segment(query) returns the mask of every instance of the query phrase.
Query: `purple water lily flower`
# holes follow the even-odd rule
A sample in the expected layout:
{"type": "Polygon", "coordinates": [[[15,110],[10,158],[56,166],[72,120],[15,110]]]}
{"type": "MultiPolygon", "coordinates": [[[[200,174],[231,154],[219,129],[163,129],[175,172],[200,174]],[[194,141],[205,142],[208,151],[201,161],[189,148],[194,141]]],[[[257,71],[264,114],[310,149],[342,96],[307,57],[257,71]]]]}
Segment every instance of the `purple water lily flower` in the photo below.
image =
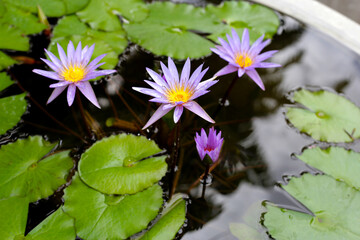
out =
{"type": "Polygon", "coordinates": [[[202,71],[202,64],[195,70],[190,77],[190,59],[188,58],[182,70],[180,78],[177,69],[172,59],[169,56],[168,61],[168,68],[161,62],[160,62],[164,77],[164,78],[149,68],[146,68],[147,71],[154,81],[155,82],[143,80],[154,89],[135,87],[132,88],[135,90],[153,97],[155,97],[149,101],[161,103],[160,107],[155,112],[143,128],[144,130],[167,113],[172,109],[175,108],[174,115],[174,122],[177,123],[183,112],[183,108],[186,108],[209,122],[214,123],[214,121],[204,110],[200,105],[193,100],[209,92],[208,88],[215,84],[219,80],[214,80],[214,78],[201,82],[200,81],[205,74],[208,68],[202,71]]]}
{"type": "Polygon", "coordinates": [[[219,38],[221,45],[216,45],[215,48],[211,48],[211,50],[229,63],[228,65],[223,68],[214,75],[219,76],[237,71],[240,78],[245,72],[262,90],[265,90],[265,87],[260,77],[255,68],[267,68],[280,67],[281,65],[275,63],[263,62],[265,60],[271,57],[278,50],[263,52],[265,53],[260,54],[264,47],[270,43],[270,39],[263,42],[264,35],[259,38],[250,46],[248,29],[244,29],[241,41],[239,37],[234,29],[232,29],[232,38],[227,34],[228,43],[223,38],[219,38]]]}
{"type": "Polygon", "coordinates": [[[196,143],[196,147],[200,157],[202,161],[207,154],[213,162],[215,162],[219,157],[220,152],[223,144],[223,138],[221,138],[221,131],[219,131],[218,135],[217,133],[213,126],[209,131],[209,135],[207,137],[205,130],[201,128],[201,134],[196,133],[195,141],[196,143]]]}
{"type": "Polygon", "coordinates": [[[104,62],[99,64],[100,60],[107,55],[104,54],[97,57],[89,63],[94,50],[95,44],[90,47],[86,46],[82,49],[80,41],[76,49],[74,47],[73,43],[70,41],[67,47],[67,56],[62,47],[58,44],[57,44],[60,60],[52,53],[44,49],[50,60],[40,58],[54,71],[47,71],[38,69],[34,69],[33,72],[60,82],[52,84],[48,87],[55,88],[47,102],[47,104],[54,100],[58,96],[68,87],[67,96],[68,105],[71,106],[74,100],[76,92],[77,87],[89,101],[99,108],[101,108],[97,100],[94,92],[89,82],[88,81],[97,77],[107,75],[116,72],[115,70],[106,70],[94,71],[100,66],[104,64],[104,62]]]}

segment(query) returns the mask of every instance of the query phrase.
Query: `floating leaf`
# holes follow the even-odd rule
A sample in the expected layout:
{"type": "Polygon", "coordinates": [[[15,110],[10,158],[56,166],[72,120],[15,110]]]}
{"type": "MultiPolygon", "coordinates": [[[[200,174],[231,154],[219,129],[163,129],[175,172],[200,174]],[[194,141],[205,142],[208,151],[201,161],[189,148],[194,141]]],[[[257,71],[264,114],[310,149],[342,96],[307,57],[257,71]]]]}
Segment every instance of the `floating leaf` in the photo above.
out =
{"type": "Polygon", "coordinates": [[[0,53],[0,71],[16,63],[17,63],[17,62],[3,52],[1,50],[0,53]]]}
{"type": "Polygon", "coordinates": [[[129,135],[125,134],[120,134],[109,137],[97,142],[84,153],[82,155],[79,164],[79,173],[83,181],[90,186],[106,194],[130,194],[138,192],[151,186],[162,178],[165,174],[167,169],[167,165],[165,161],[166,156],[155,157],[147,158],[161,151],[154,141],[151,141],[142,136],[129,135]]]}
{"type": "Polygon", "coordinates": [[[2,72],[1,74],[0,72],[0,91],[4,90],[5,89],[14,83],[6,73],[2,72]]]}
{"type": "Polygon", "coordinates": [[[184,223],[186,219],[185,217],[186,213],[186,204],[181,193],[173,196],[171,200],[166,207],[162,213],[160,218],[152,228],[143,235],[140,239],[145,240],[145,239],[150,240],[150,239],[159,240],[169,240],[174,239],[176,234],[184,223]]]}
{"type": "Polygon", "coordinates": [[[78,19],[75,15],[63,17],[60,21],[59,19],[58,25],[54,28],[53,35],[49,48],[49,50],[58,56],[58,52],[56,47],[56,43],[59,43],[66,51],[68,43],[71,39],[76,46],[80,40],[83,46],[95,44],[95,49],[93,54],[93,58],[105,53],[107,54],[102,60],[107,63],[100,67],[106,69],[113,69],[118,62],[118,55],[121,54],[126,47],[128,43],[126,38],[125,33],[122,29],[112,32],[103,32],[94,30],[88,27],[78,19]]]}
{"type": "Polygon", "coordinates": [[[322,149],[318,147],[306,149],[302,154],[297,156],[300,159],[311,166],[314,167],[335,178],[335,179],[339,179],[345,182],[349,185],[356,188],[360,189],[360,180],[359,176],[360,168],[360,154],[356,152],[339,147],[330,147],[326,149],[322,149]]]}
{"type": "Polygon", "coordinates": [[[195,32],[205,33],[209,33],[221,30],[221,22],[214,16],[206,13],[202,8],[198,8],[188,4],[176,4],[169,2],[155,2],[149,5],[149,17],[141,22],[128,24],[124,25],[130,40],[138,44],[157,55],[166,55],[176,59],[197,58],[207,55],[211,53],[210,49],[214,44],[195,32]]]}
{"type": "MultiPolygon", "coordinates": [[[[0,49],[8,49],[21,51],[25,51],[29,50],[29,40],[26,35],[40,32],[45,29],[45,25],[40,23],[37,17],[29,12],[20,9],[14,6],[8,2],[0,1],[0,49]]],[[[11,64],[4,64],[5,66],[11,64]]]]}
{"type": "Polygon", "coordinates": [[[273,10],[260,5],[255,4],[251,4],[247,2],[243,1],[231,1],[225,2],[217,6],[209,4],[206,8],[206,12],[209,14],[213,14],[219,18],[219,20],[223,22],[222,28],[210,35],[209,38],[215,41],[218,41],[218,37],[226,38],[226,34],[231,34],[231,28],[234,28],[240,36],[246,27],[249,31],[250,39],[252,42],[264,34],[266,38],[271,38],[276,32],[279,25],[279,19],[273,10]]]}
{"type": "Polygon", "coordinates": [[[272,237],[278,240],[302,239],[333,240],[344,239],[351,240],[360,239],[360,229],[358,224],[360,212],[360,192],[343,182],[337,181],[332,177],[325,175],[320,175],[314,176],[310,174],[305,174],[298,178],[292,178],[287,186],[283,186],[284,189],[309,209],[315,215],[313,216],[308,214],[280,208],[275,206],[267,205],[268,210],[264,217],[264,223],[272,237]]]}
{"type": "Polygon", "coordinates": [[[76,173],[70,186],[66,188],[64,198],[65,200],[64,211],[75,219],[75,226],[78,236],[84,239],[90,240],[107,239],[125,239],[145,228],[151,220],[155,218],[162,203],[162,188],[157,184],[143,191],[133,195],[105,195],[89,187],[81,181],[80,177],[76,173]]]}
{"type": "Polygon", "coordinates": [[[26,239],[43,240],[75,240],[76,236],[74,224],[74,219],[70,217],[63,212],[62,208],[60,208],[54,212],[32,230],[26,237],[26,239]]]}
{"type": "Polygon", "coordinates": [[[292,124],[302,132],[306,133],[316,140],[331,142],[350,142],[354,139],[360,138],[360,117],[360,109],[353,103],[345,98],[334,93],[322,90],[313,92],[303,89],[294,92],[292,99],[296,102],[305,106],[305,109],[296,105],[287,108],[286,116],[292,124]]]}
{"type": "Polygon", "coordinates": [[[13,197],[9,198],[0,200],[0,213],[1,211],[0,218],[0,239],[6,240],[11,239],[16,239],[14,236],[23,237],[26,225],[26,221],[28,213],[28,199],[19,197],[13,197]]]}
{"type": "Polygon", "coordinates": [[[1,146],[0,153],[0,198],[15,196],[27,196],[31,202],[50,196],[56,189],[66,182],[66,177],[73,165],[72,159],[68,155],[70,151],[65,151],[53,154],[44,158],[46,154],[55,147],[56,143],[54,144],[49,143],[39,136],[36,136],[18,140],[16,142],[1,146]]]}
{"type": "Polygon", "coordinates": [[[89,0],[50,0],[52,1],[46,0],[25,0],[27,1],[21,0],[2,0],[4,1],[18,7],[36,14],[38,10],[37,6],[39,5],[44,12],[46,16],[51,17],[58,17],[69,14],[74,13],[82,9],[88,4],[89,0]]]}
{"type": "Polygon", "coordinates": [[[27,37],[22,34],[22,31],[17,28],[6,23],[1,23],[0,21],[0,49],[8,49],[22,51],[27,51],[29,48],[29,42],[27,37]]]}
{"type": "Polygon", "coordinates": [[[40,23],[39,19],[34,15],[32,13],[24,11],[11,5],[12,4],[5,4],[4,2],[0,2],[0,3],[4,8],[4,12],[0,17],[0,22],[6,24],[13,26],[16,26],[22,33],[27,35],[30,34],[38,33],[45,29],[46,26],[44,24],[40,23]]]}
{"type": "Polygon", "coordinates": [[[119,14],[131,20],[140,21],[144,19],[147,15],[147,5],[141,0],[110,0],[106,1],[98,0],[90,0],[90,2],[85,9],[77,13],[77,14],[82,21],[89,24],[92,28],[100,30],[109,31],[115,31],[122,30],[121,23],[118,16],[115,14],[119,14]]]}
{"type": "Polygon", "coordinates": [[[230,225],[229,227],[232,234],[240,240],[260,240],[264,239],[262,235],[255,229],[251,227],[246,224],[242,223],[230,223],[230,225]]]}
{"type": "Polygon", "coordinates": [[[4,133],[15,126],[20,120],[22,115],[25,113],[26,109],[27,103],[25,99],[26,93],[25,93],[14,96],[0,98],[0,119],[6,119],[6,121],[0,121],[0,135],[4,134],[4,133]]]}

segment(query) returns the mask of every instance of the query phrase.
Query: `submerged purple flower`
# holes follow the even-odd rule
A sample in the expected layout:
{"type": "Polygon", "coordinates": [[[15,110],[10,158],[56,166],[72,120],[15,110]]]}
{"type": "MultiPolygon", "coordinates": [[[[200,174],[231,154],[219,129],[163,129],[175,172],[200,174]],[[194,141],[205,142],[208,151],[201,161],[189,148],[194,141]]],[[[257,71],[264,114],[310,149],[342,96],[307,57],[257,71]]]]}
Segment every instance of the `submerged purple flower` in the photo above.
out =
{"type": "Polygon", "coordinates": [[[152,70],[147,68],[147,71],[155,82],[145,80],[145,82],[153,88],[153,89],[133,87],[134,90],[155,97],[149,101],[161,103],[161,105],[155,112],[143,128],[144,130],[167,113],[172,109],[175,108],[174,115],[174,122],[177,123],[181,116],[184,107],[206,120],[214,124],[214,121],[204,110],[200,105],[193,100],[209,92],[208,88],[215,84],[219,80],[210,79],[200,83],[208,68],[202,71],[202,65],[197,68],[190,77],[190,60],[187,59],[181,73],[180,78],[177,69],[172,59],[169,56],[168,61],[168,68],[161,62],[160,62],[164,77],[164,78],[152,70]]]}
{"type": "Polygon", "coordinates": [[[99,56],[89,63],[94,50],[95,44],[90,47],[86,46],[82,49],[80,41],[76,49],[74,47],[73,43],[70,41],[67,47],[67,56],[62,47],[58,44],[57,44],[60,60],[52,53],[44,49],[51,61],[45,59],[41,59],[54,71],[46,71],[38,69],[34,69],[33,72],[60,82],[52,84],[48,87],[55,88],[47,102],[47,104],[54,100],[58,96],[68,87],[67,96],[68,105],[71,106],[74,100],[77,88],[82,92],[87,99],[97,107],[100,108],[93,90],[88,80],[101,76],[107,75],[115,72],[115,70],[105,70],[96,71],[94,70],[105,63],[98,64],[102,58],[106,56],[105,54],[99,56]]]}
{"type": "Polygon", "coordinates": [[[233,72],[237,71],[240,78],[245,72],[262,90],[266,90],[265,89],[264,85],[259,75],[254,68],[267,68],[280,67],[281,65],[275,63],[263,62],[265,60],[271,57],[277,50],[265,52],[261,54],[260,53],[266,45],[268,45],[270,41],[269,39],[263,42],[264,35],[259,38],[250,46],[248,29],[243,29],[242,42],[234,29],[232,29],[232,38],[227,34],[228,43],[223,38],[219,38],[221,45],[216,45],[216,48],[210,49],[217,54],[223,59],[230,63],[215,74],[217,76],[224,75],[233,72]]]}
{"type": "Polygon", "coordinates": [[[223,142],[223,138],[221,138],[221,131],[217,134],[213,126],[209,131],[209,135],[207,137],[205,130],[201,128],[201,134],[196,133],[195,141],[198,152],[201,159],[202,161],[206,155],[207,154],[214,163],[219,157],[219,156],[223,142]]]}

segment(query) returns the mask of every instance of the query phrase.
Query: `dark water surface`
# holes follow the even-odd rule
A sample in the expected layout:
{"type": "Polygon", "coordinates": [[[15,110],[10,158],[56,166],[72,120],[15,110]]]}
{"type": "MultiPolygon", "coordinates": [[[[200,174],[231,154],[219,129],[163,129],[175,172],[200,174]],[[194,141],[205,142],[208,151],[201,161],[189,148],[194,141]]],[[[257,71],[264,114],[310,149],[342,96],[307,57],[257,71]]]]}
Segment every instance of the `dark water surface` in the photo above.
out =
{"type": "MultiPolygon", "coordinates": [[[[273,185],[278,182],[283,182],[283,175],[297,175],[305,171],[314,171],[300,161],[291,157],[291,153],[300,153],[302,148],[313,143],[312,139],[299,133],[286,124],[283,105],[290,103],[284,96],[290,91],[302,86],[319,86],[333,89],[344,94],[359,106],[360,102],[360,57],[334,41],[314,30],[303,26],[291,18],[282,17],[283,24],[267,50],[280,49],[270,61],[282,64],[282,68],[259,71],[267,90],[262,92],[248,77],[243,77],[236,82],[227,103],[216,117],[216,128],[222,131],[225,141],[222,153],[222,161],[212,173],[213,182],[206,190],[205,200],[200,198],[202,187],[190,188],[203,172],[204,167],[199,159],[193,139],[196,131],[200,131],[201,127],[208,128],[209,124],[193,114],[186,111],[182,117],[181,145],[178,170],[179,176],[176,192],[189,193],[187,224],[181,231],[182,239],[194,240],[213,239],[234,239],[229,230],[229,224],[235,222],[244,222],[244,215],[253,216],[255,224],[260,217],[258,207],[262,201],[267,200],[305,211],[287,195],[273,185]]],[[[73,148],[72,155],[77,163],[82,152],[103,136],[125,132],[139,133],[136,128],[121,126],[107,127],[106,122],[115,117],[136,124],[135,118],[117,95],[116,90],[120,93],[141,121],[145,123],[157,106],[148,102],[149,97],[133,91],[131,86],[145,86],[143,79],[149,79],[144,68],[159,69],[159,61],[167,61],[165,57],[157,57],[132,44],[120,57],[117,74],[95,84],[94,89],[102,108],[100,111],[81,96],[83,107],[93,119],[92,126],[99,124],[101,129],[87,137],[88,145],[71,135],[48,117],[28,98],[29,106],[27,114],[23,116],[23,122],[10,134],[0,139],[2,145],[19,137],[39,134],[45,136],[51,141],[61,140],[61,149],[73,148]],[[112,102],[117,110],[115,114],[112,108],[112,102]]],[[[10,74],[30,93],[31,97],[62,123],[84,136],[87,135],[76,101],[69,109],[64,92],[52,104],[44,105],[52,90],[47,87],[54,81],[38,76],[30,71],[34,68],[44,68],[43,64],[37,65],[19,65],[10,69],[10,74]]],[[[53,196],[30,205],[27,232],[34,227],[50,213],[62,204],[62,189],[53,196]]],[[[140,133],[154,140],[170,154],[172,147],[174,131],[171,118],[159,121],[147,131],[140,133]]],[[[217,104],[230,84],[235,74],[220,77],[219,83],[213,86],[210,93],[199,98],[198,101],[210,115],[215,111],[217,104]]],[[[211,67],[203,80],[210,77],[227,63],[214,54],[206,58],[192,61],[192,70],[204,62],[204,67],[211,67]]],[[[44,35],[32,38],[32,52],[28,55],[36,59],[44,57],[42,49],[47,47],[48,41],[44,35]]],[[[161,182],[166,194],[169,190],[169,173],[161,182]]],[[[6,95],[21,91],[15,86],[3,94],[6,95]]],[[[180,70],[185,62],[177,62],[180,70]]]]}

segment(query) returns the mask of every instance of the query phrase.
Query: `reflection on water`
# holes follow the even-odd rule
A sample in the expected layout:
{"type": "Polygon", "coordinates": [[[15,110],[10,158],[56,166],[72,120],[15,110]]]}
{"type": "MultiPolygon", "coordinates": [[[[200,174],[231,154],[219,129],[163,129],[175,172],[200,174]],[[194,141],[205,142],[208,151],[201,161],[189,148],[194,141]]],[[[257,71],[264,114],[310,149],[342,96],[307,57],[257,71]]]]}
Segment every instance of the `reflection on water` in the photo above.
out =
{"type": "MultiPolygon", "coordinates": [[[[360,57],[331,39],[312,29],[299,29],[300,25],[294,20],[287,17],[284,20],[284,27],[281,35],[276,37],[269,49],[277,49],[281,50],[270,61],[282,64],[284,68],[265,71],[261,75],[264,80],[267,90],[258,94],[251,103],[254,115],[248,125],[248,134],[242,138],[237,138],[237,144],[245,151],[249,151],[253,161],[264,163],[267,167],[266,172],[254,173],[247,172],[247,180],[241,181],[236,189],[231,194],[221,195],[222,189],[209,189],[207,193],[209,200],[222,208],[221,213],[207,222],[201,230],[186,233],[183,238],[188,240],[207,239],[237,239],[229,232],[229,224],[233,222],[247,222],[243,218],[245,213],[252,203],[266,200],[302,211],[307,211],[278,187],[272,187],[277,182],[284,183],[283,175],[298,175],[305,171],[314,171],[301,161],[291,157],[291,153],[300,153],[303,147],[314,142],[311,138],[298,133],[295,129],[291,129],[285,122],[283,104],[288,103],[284,96],[290,91],[302,86],[318,86],[331,88],[344,94],[359,106],[360,102],[359,94],[360,88],[360,57]]],[[[233,126],[229,129],[223,130],[225,139],[236,134],[243,135],[245,131],[242,126],[233,126]]],[[[242,159],[236,152],[225,160],[242,159]]],[[[233,114],[230,106],[225,114],[233,114]]],[[[252,224],[253,228],[260,227],[260,223],[252,224]]],[[[254,211],[254,215],[260,218],[258,212],[254,211]]],[[[353,148],[359,148],[358,144],[353,144],[353,148]]],[[[238,111],[242,111],[241,105],[238,111]]]]}

